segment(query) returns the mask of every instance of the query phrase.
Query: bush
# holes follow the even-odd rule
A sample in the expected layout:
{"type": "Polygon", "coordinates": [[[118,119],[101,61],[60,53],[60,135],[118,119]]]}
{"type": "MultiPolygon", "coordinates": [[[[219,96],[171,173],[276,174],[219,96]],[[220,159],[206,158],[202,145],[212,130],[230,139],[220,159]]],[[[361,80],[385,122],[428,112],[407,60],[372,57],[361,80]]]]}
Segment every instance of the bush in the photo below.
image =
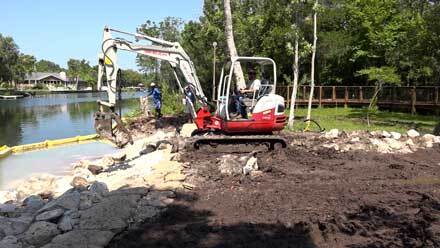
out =
{"type": "Polygon", "coordinates": [[[46,85],[40,83],[36,84],[36,85],[32,87],[32,89],[43,90],[48,90],[48,87],[46,85]]]}
{"type": "Polygon", "coordinates": [[[164,114],[171,115],[175,115],[180,114],[184,112],[184,106],[182,101],[183,97],[180,93],[179,91],[173,90],[171,89],[167,83],[163,83],[161,88],[162,96],[162,113],[164,114]]]}
{"type": "Polygon", "coordinates": [[[0,88],[6,89],[13,88],[9,83],[5,82],[1,83],[0,84],[0,88]]]}

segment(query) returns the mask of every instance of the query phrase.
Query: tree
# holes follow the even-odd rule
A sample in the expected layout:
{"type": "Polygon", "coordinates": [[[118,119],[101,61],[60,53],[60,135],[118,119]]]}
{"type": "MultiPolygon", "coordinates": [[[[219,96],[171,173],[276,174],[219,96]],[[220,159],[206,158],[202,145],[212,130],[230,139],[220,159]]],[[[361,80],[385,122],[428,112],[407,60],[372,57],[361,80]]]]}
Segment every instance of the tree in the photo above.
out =
{"type": "Polygon", "coordinates": [[[46,60],[42,59],[35,63],[35,71],[40,72],[49,72],[56,73],[66,70],[62,68],[57,64],[53,62],[46,60]]]}
{"type": "MultiPolygon", "coordinates": [[[[233,27],[230,0],[224,0],[223,2],[224,6],[225,26],[225,33],[226,41],[228,46],[230,57],[234,57],[238,56],[237,50],[235,44],[233,32],[233,27]]],[[[246,84],[244,78],[242,69],[240,63],[236,63],[234,67],[234,73],[236,80],[237,84],[237,88],[246,88],[246,84]]]]}
{"type": "Polygon", "coordinates": [[[12,38],[13,37],[5,37],[0,34],[0,82],[5,82],[12,83],[15,78],[14,72],[15,74],[14,67],[17,65],[20,53],[18,47],[12,38]]]}
{"type": "Polygon", "coordinates": [[[97,74],[95,70],[90,66],[88,61],[84,60],[69,59],[68,64],[67,62],[68,66],[67,74],[69,78],[71,78],[75,79],[76,83],[76,89],[78,89],[80,79],[86,82],[93,87],[97,86],[95,85],[97,80],[96,76],[97,74]]]}
{"type": "Polygon", "coordinates": [[[385,66],[380,68],[376,67],[372,67],[358,71],[359,75],[363,75],[367,76],[368,80],[375,83],[375,90],[372,98],[371,98],[369,106],[367,110],[367,123],[370,127],[370,116],[377,108],[376,104],[379,94],[382,89],[383,84],[387,83],[397,85],[401,83],[400,77],[396,74],[396,69],[392,67],[385,66]]]}

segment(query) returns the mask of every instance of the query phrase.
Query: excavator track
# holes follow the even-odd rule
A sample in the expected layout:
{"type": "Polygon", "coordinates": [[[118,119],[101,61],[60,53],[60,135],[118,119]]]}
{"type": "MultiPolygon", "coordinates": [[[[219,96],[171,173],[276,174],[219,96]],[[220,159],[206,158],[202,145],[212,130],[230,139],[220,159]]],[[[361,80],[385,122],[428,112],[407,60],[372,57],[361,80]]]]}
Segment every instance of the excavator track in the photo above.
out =
{"type": "Polygon", "coordinates": [[[227,153],[239,153],[260,152],[264,152],[287,147],[287,142],[282,136],[274,135],[241,135],[237,136],[219,135],[207,135],[203,136],[196,136],[191,138],[187,144],[189,146],[194,149],[199,150],[205,150],[210,152],[227,153]]]}

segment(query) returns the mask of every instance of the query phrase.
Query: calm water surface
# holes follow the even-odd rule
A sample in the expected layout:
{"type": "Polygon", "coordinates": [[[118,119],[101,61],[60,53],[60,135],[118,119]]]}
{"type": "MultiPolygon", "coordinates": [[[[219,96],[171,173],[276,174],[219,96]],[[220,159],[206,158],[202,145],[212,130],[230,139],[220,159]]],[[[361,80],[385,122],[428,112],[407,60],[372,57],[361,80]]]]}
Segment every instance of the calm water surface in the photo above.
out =
{"type": "MultiPolygon", "coordinates": [[[[5,144],[9,146],[39,142],[49,139],[55,139],[66,138],[81,135],[86,135],[95,133],[94,126],[93,113],[97,111],[98,107],[97,100],[101,98],[104,99],[106,94],[102,92],[100,93],[83,93],[61,94],[50,94],[38,96],[15,100],[0,100],[0,146],[5,144]]],[[[123,92],[122,111],[123,115],[139,106],[139,97],[143,94],[139,92],[123,92]]]]}

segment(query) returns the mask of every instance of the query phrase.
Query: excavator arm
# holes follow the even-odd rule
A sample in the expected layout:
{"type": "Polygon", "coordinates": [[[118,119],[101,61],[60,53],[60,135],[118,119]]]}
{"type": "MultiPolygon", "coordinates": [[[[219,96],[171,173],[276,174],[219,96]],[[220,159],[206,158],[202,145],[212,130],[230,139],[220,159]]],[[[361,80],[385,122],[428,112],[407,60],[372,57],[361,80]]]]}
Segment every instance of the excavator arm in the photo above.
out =
{"type": "MultiPolygon", "coordinates": [[[[190,87],[195,94],[197,101],[204,106],[208,105],[208,101],[202,89],[193,64],[189,57],[180,44],[176,42],[171,42],[137,33],[135,34],[104,27],[103,40],[99,56],[98,71],[98,80],[97,85],[99,90],[103,87],[104,75],[106,80],[107,92],[108,97],[107,101],[99,100],[100,111],[95,114],[95,128],[98,134],[114,142],[117,146],[122,147],[133,141],[127,129],[125,129],[119,116],[115,112],[115,107],[117,102],[118,84],[118,74],[119,68],[117,62],[117,54],[118,50],[122,50],[132,52],[168,62],[172,67],[176,81],[182,94],[184,94],[185,87],[190,87]],[[113,38],[113,33],[122,35],[134,39],[134,41],[123,38],[113,38]],[[150,44],[142,44],[141,41],[146,41],[150,44]],[[110,111],[105,112],[106,106],[110,111]],[[184,77],[179,78],[179,74],[184,77]]],[[[187,101],[187,109],[190,109],[192,117],[196,118],[196,111],[192,103],[187,101]]]]}

